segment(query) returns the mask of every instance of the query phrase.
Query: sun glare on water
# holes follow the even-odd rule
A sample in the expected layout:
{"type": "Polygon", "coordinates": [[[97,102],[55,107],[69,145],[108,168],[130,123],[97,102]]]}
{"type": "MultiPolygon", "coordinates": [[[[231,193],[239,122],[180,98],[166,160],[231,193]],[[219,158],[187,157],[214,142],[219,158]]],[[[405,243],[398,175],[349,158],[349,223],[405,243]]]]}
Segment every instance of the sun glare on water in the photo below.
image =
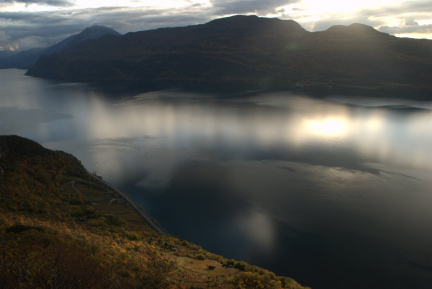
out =
{"type": "Polygon", "coordinates": [[[317,135],[326,136],[339,136],[344,134],[347,132],[348,128],[346,121],[339,119],[334,119],[330,118],[332,119],[327,119],[320,121],[309,121],[307,124],[307,129],[312,133],[317,135]]]}

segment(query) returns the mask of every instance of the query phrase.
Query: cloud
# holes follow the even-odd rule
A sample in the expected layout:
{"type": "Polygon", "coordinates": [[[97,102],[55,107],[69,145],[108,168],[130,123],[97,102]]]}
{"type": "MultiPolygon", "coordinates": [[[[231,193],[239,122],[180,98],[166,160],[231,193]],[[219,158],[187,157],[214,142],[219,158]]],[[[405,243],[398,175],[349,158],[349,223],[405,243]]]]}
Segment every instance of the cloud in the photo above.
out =
{"type": "Polygon", "coordinates": [[[380,27],[380,31],[385,32],[391,34],[407,34],[411,33],[424,34],[432,34],[432,24],[423,25],[419,25],[419,23],[414,19],[404,19],[399,26],[382,26],[380,27]]]}
{"type": "Polygon", "coordinates": [[[432,24],[420,25],[418,21],[425,20],[432,21],[430,12],[431,4],[429,0],[422,0],[420,1],[408,1],[391,6],[387,6],[376,9],[364,9],[358,12],[358,15],[367,21],[373,19],[374,23],[374,27],[383,32],[395,35],[402,34],[414,34],[412,35],[421,34],[428,35],[432,38],[432,24]],[[392,25],[386,24],[386,20],[392,19],[394,24],[392,25]]]}
{"type": "Polygon", "coordinates": [[[291,9],[285,9],[279,12],[279,17],[286,19],[290,18],[296,20],[306,29],[310,31],[322,31],[327,29],[334,25],[348,25],[354,23],[360,23],[371,26],[378,30],[387,33],[399,35],[403,33],[408,33],[415,37],[423,33],[422,37],[428,36],[432,39],[432,33],[429,25],[413,25],[412,20],[427,20],[432,21],[430,10],[430,0],[420,0],[416,1],[395,1],[388,5],[377,5],[372,7],[359,9],[352,14],[331,12],[313,15],[306,9],[302,6],[293,5],[291,9]]]}
{"type": "Polygon", "coordinates": [[[14,39],[30,34],[35,35],[48,35],[58,30],[65,31],[81,26],[80,21],[76,21],[69,16],[63,15],[57,12],[41,12],[37,13],[21,12],[0,12],[0,19],[2,23],[2,30],[9,34],[14,39]]]}
{"type": "Polygon", "coordinates": [[[279,17],[283,19],[292,19],[297,21],[306,29],[310,31],[317,31],[324,30],[336,24],[347,25],[356,22],[372,26],[384,32],[393,34],[408,33],[428,33],[432,36],[429,23],[417,22],[425,25],[416,25],[415,21],[431,19],[430,10],[430,0],[408,1],[399,1],[390,6],[378,6],[371,8],[359,10],[353,15],[332,13],[314,17],[301,0],[225,0],[189,1],[190,5],[179,8],[147,6],[143,7],[120,7],[80,8],[72,6],[74,0],[3,0],[0,5],[0,20],[1,26],[0,47],[19,47],[24,50],[32,47],[46,47],[55,43],[92,25],[103,25],[114,29],[121,33],[167,27],[174,27],[205,23],[216,18],[237,14],[255,14],[259,16],[279,17]],[[11,3],[19,3],[58,6],[50,11],[35,11],[7,12],[11,3]]]}
{"type": "Polygon", "coordinates": [[[170,27],[183,26],[208,22],[214,18],[210,13],[197,13],[198,7],[196,5],[190,9],[177,10],[165,9],[140,9],[124,7],[106,7],[90,9],[65,10],[61,11],[29,12],[0,12],[0,21],[2,24],[2,34],[0,38],[0,47],[19,47],[20,50],[36,47],[46,47],[54,44],[73,34],[78,33],[87,27],[95,25],[103,25],[114,29],[121,33],[144,30],[154,29],[162,27],[170,27]]]}
{"type": "Polygon", "coordinates": [[[370,18],[393,17],[403,17],[400,15],[406,15],[410,14],[411,16],[415,15],[419,15],[421,17],[426,17],[431,18],[431,15],[429,11],[431,7],[431,4],[429,0],[422,0],[420,1],[406,1],[402,3],[385,6],[380,6],[369,8],[364,8],[357,11],[356,14],[359,17],[370,18]]]}
{"type": "Polygon", "coordinates": [[[6,3],[14,4],[17,3],[21,3],[27,5],[33,4],[42,5],[53,6],[64,7],[68,7],[73,6],[73,2],[66,0],[3,0],[3,5],[6,3]]]}
{"type": "Polygon", "coordinates": [[[240,14],[255,13],[260,15],[274,13],[276,12],[277,8],[286,5],[293,3],[299,2],[301,0],[265,0],[267,1],[259,0],[212,0],[211,3],[215,9],[215,14],[240,14]]]}
{"type": "Polygon", "coordinates": [[[84,23],[63,15],[58,12],[40,12],[36,13],[22,12],[0,12],[0,21],[2,24],[3,37],[0,38],[0,47],[13,47],[22,50],[33,48],[45,47],[54,44],[71,35],[78,32],[86,27],[84,23]]]}

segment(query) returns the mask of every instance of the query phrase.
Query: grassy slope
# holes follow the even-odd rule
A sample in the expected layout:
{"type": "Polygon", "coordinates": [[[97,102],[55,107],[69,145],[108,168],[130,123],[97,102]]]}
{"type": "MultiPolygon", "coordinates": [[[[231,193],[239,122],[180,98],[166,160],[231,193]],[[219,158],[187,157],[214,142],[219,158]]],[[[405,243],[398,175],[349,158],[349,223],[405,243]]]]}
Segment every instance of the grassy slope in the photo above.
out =
{"type": "Polygon", "coordinates": [[[246,263],[227,259],[205,251],[200,247],[175,237],[156,233],[126,204],[110,202],[116,195],[110,189],[90,176],[78,160],[72,156],[63,152],[47,150],[35,142],[16,136],[0,136],[0,288],[185,288],[304,288],[290,278],[276,276],[267,270],[252,266],[246,263]]]}

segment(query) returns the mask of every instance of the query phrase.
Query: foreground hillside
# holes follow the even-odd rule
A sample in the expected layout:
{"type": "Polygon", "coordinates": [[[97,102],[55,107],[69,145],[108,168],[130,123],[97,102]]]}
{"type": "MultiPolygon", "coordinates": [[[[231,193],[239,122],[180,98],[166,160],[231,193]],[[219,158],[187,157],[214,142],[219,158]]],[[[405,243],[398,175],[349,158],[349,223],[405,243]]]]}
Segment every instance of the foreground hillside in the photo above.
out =
{"type": "Polygon", "coordinates": [[[295,21],[245,16],[234,16],[211,21],[206,24],[129,33],[122,36],[107,36],[42,58],[26,73],[31,76],[81,82],[120,83],[148,88],[176,88],[244,90],[261,89],[305,89],[315,93],[331,93],[391,95],[429,98],[432,92],[432,40],[407,39],[399,38],[377,31],[371,27],[360,24],[345,26],[334,26],[323,32],[307,32],[295,21]]]}
{"type": "Polygon", "coordinates": [[[76,158],[63,152],[47,150],[35,142],[16,136],[0,136],[0,288],[6,289],[25,288],[206,288],[304,288],[290,278],[278,277],[266,270],[206,252],[198,246],[172,236],[160,234],[153,230],[117,193],[88,173],[76,158]]]}

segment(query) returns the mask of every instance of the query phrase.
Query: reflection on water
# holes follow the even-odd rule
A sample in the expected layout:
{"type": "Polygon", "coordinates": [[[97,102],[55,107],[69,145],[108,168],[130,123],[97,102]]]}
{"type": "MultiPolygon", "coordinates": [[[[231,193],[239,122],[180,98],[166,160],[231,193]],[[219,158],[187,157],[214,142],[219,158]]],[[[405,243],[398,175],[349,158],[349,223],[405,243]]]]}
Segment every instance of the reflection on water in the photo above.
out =
{"type": "Polygon", "coordinates": [[[319,288],[425,288],[432,283],[432,187],[430,179],[432,168],[432,116],[430,103],[412,103],[408,101],[335,97],[330,100],[320,100],[289,93],[250,94],[230,98],[171,91],[152,92],[131,96],[108,96],[90,86],[74,84],[58,84],[23,76],[21,70],[0,70],[0,134],[16,134],[31,138],[51,148],[65,150],[77,156],[91,172],[95,170],[106,179],[127,192],[168,231],[231,258],[243,259],[297,279],[303,284],[319,288]]]}

